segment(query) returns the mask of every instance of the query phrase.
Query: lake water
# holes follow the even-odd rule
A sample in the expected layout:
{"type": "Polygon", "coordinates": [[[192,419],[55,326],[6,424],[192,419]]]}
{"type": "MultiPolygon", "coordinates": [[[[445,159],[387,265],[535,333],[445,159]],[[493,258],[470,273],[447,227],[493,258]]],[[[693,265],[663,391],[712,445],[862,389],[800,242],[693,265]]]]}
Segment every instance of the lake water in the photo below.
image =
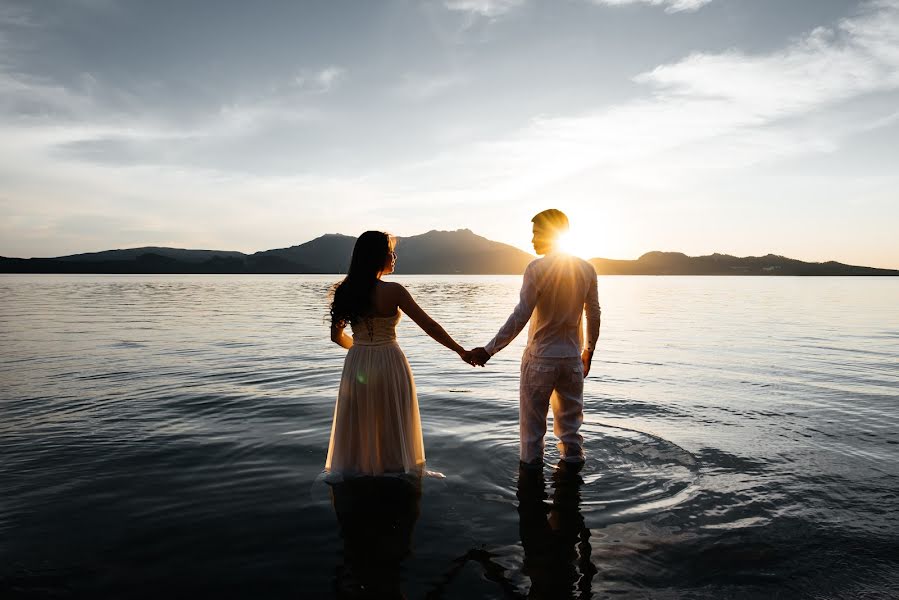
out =
{"type": "MultiPolygon", "coordinates": [[[[327,339],[326,292],[337,276],[22,276],[0,276],[0,597],[208,597],[317,598],[368,590],[414,598],[829,598],[899,598],[899,278],[600,277],[603,332],[585,392],[587,464],[579,475],[557,472],[552,434],[544,473],[519,478],[517,462],[517,379],[524,334],[482,369],[472,369],[403,318],[397,335],[416,376],[429,466],[447,478],[424,480],[420,489],[382,484],[332,490],[320,480],[344,351],[327,339]]],[[[520,277],[395,276],[461,344],[486,344],[516,303],[520,277]]]]}

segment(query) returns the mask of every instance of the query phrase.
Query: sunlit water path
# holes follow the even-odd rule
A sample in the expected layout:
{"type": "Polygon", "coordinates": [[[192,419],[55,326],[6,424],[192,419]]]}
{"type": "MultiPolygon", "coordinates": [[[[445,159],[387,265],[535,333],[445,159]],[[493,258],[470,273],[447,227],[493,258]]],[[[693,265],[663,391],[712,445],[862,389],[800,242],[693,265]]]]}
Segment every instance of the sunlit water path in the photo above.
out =
{"type": "MultiPolygon", "coordinates": [[[[520,479],[517,467],[517,381],[524,334],[483,369],[472,369],[403,319],[398,336],[416,375],[429,467],[447,474],[446,480],[425,479],[419,493],[388,489],[383,504],[364,501],[373,490],[338,490],[334,501],[318,475],[324,462],[343,351],[328,340],[325,296],[335,276],[93,276],[0,276],[0,597],[150,597],[158,594],[314,598],[354,589],[374,564],[387,586],[413,598],[598,597],[646,598],[887,598],[899,595],[899,278],[601,277],[603,327],[593,372],[585,385],[588,463],[578,477],[564,476],[548,465],[543,474],[520,479]],[[386,532],[368,531],[379,522],[392,524],[386,532]],[[371,535],[381,535],[378,548],[365,545],[371,535]]],[[[520,277],[396,276],[463,346],[486,344],[516,302],[520,277]]]]}

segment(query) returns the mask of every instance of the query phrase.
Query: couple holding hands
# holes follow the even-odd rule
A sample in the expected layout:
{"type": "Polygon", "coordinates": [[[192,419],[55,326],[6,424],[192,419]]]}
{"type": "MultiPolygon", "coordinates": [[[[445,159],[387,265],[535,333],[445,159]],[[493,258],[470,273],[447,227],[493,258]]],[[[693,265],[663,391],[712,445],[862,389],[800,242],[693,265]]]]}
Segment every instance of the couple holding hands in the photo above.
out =
{"type": "Polygon", "coordinates": [[[465,350],[417,305],[410,293],[399,283],[382,281],[382,276],[392,273],[396,262],[395,239],[380,231],[367,231],[356,240],[347,276],[335,287],[331,304],[331,340],[348,350],[340,383],[325,468],[329,473],[342,477],[424,473],[425,457],[419,409],[411,367],[396,341],[396,326],[403,312],[436,341],[459,354],[468,364],[482,366],[513,340],[530,320],[528,341],[522,358],[520,388],[520,460],[523,467],[542,467],[547,413],[552,405],[555,431],[562,459],[576,469],[584,460],[583,437],[578,433],[583,419],[583,388],[599,334],[600,322],[596,272],[590,263],[559,250],[559,236],[569,229],[568,218],[560,210],[550,209],[533,216],[533,247],[539,257],[526,267],[518,305],[487,346],[465,350]],[[349,324],[352,336],[344,331],[349,324]],[[586,337],[583,323],[586,313],[586,337]]]}

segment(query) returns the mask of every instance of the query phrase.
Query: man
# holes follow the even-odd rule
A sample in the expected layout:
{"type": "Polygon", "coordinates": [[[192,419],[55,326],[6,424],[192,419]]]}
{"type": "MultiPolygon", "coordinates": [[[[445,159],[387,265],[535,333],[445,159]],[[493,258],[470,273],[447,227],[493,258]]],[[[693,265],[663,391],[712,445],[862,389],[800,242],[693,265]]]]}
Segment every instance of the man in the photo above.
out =
{"type": "Polygon", "coordinates": [[[583,382],[589,371],[600,328],[600,310],[595,269],[587,262],[559,251],[559,238],[569,227],[568,216],[556,209],[548,209],[533,217],[533,245],[537,254],[544,256],[531,262],[525,272],[518,305],[493,339],[485,346],[470,351],[473,362],[482,366],[516,337],[530,319],[528,342],[522,358],[520,386],[520,460],[524,467],[542,466],[547,413],[551,401],[554,419],[554,433],[560,441],[558,445],[563,460],[570,463],[584,463],[583,437],[578,433],[583,420],[583,382]],[[586,308],[586,343],[584,343],[583,316],[586,308]]]}

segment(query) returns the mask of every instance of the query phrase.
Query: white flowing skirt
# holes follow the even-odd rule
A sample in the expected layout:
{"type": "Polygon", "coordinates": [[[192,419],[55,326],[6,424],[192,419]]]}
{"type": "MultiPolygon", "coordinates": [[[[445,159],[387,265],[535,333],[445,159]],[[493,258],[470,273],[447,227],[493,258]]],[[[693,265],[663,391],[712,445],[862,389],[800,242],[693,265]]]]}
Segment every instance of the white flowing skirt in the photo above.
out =
{"type": "Polygon", "coordinates": [[[334,475],[347,476],[422,472],[425,458],[419,410],[413,376],[408,361],[397,343],[393,342],[372,345],[356,343],[349,349],[344,364],[333,421],[329,447],[325,469],[334,475]]]}

